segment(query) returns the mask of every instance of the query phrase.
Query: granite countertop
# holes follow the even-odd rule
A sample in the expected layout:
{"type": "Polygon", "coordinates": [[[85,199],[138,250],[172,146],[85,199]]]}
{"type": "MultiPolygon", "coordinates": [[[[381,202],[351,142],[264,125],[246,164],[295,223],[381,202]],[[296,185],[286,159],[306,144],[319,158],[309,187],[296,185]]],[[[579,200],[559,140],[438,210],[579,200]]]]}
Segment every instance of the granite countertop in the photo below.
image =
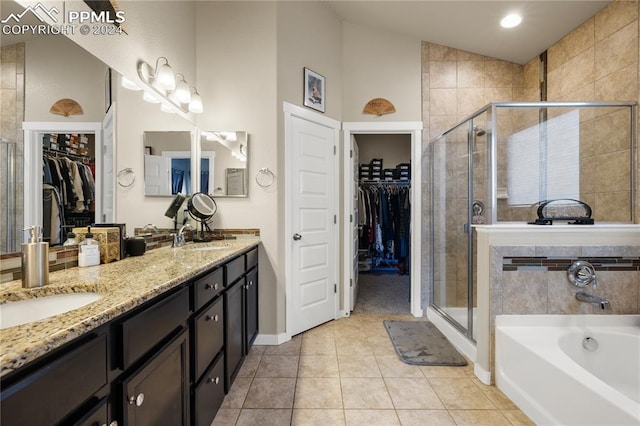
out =
{"type": "Polygon", "coordinates": [[[100,299],[81,308],[41,320],[0,330],[0,378],[60,346],[106,323],[151,299],[248,249],[258,245],[260,241],[258,237],[248,237],[235,240],[226,240],[200,244],[191,244],[178,248],[165,247],[152,250],[141,256],[131,257],[112,263],[82,268],[78,267],[50,273],[50,282],[47,286],[23,290],[20,279],[0,285],[0,303],[56,294],[84,292],[94,292],[104,295],[100,299]],[[209,250],[193,250],[200,247],[223,245],[223,249],[209,250]]]}

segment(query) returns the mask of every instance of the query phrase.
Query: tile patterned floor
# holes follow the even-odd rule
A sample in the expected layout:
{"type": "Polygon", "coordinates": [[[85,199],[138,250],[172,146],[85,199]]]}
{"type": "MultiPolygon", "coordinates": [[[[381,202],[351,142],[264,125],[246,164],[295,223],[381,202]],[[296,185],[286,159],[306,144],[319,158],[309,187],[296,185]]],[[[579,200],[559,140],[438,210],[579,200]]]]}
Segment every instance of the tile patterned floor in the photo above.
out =
{"type": "Polygon", "coordinates": [[[396,354],[382,323],[383,319],[416,320],[407,314],[354,314],[350,317],[330,322],[308,331],[279,346],[254,346],[251,351],[214,421],[212,426],[317,425],[327,426],[352,425],[380,426],[403,425],[488,425],[534,425],[497,387],[484,385],[474,376],[471,364],[464,367],[439,367],[413,366],[402,363],[396,354]]]}

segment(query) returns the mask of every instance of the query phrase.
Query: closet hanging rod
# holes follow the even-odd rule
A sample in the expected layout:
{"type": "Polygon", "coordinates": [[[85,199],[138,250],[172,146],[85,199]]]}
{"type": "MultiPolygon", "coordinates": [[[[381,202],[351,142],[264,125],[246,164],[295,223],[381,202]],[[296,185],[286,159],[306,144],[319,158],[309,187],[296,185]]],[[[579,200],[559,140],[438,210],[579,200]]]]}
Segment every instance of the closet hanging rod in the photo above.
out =
{"type": "Polygon", "coordinates": [[[43,153],[50,154],[52,154],[57,158],[59,155],[79,160],[88,162],[92,162],[93,161],[93,157],[70,153],[64,151],[43,147],[43,153]]]}
{"type": "Polygon", "coordinates": [[[410,181],[400,180],[374,180],[376,181],[370,180],[361,180],[358,184],[365,186],[383,186],[381,187],[389,186],[393,186],[410,187],[411,183],[410,181]]]}

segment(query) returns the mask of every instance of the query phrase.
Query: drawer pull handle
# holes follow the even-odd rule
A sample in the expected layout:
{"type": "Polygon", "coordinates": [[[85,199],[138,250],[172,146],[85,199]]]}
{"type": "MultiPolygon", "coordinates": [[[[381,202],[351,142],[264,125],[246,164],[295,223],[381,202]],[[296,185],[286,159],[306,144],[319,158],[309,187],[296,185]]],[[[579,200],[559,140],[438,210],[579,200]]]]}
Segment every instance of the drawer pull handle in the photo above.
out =
{"type": "Polygon", "coordinates": [[[213,315],[215,316],[207,315],[205,318],[206,321],[209,321],[214,320],[212,321],[218,322],[219,318],[219,315],[217,314],[213,315]]]}
{"type": "Polygon", "coordinates": [[[217,283],[212,284],[214,285],[208,284],[205,285],[205,289],[209,289],[218,290],[219,288],[219,284],[217,283]]]}
{"type": "Polygon", "coordinates": [[[118,422],[115,420],[113,421],[108,425],[111,426],[118,426],[118,422]]]}
{"type": "Polygon", "coordinates": [[[142,405],[144,401],[144,395],[142,392],[135,397],[133,396],[129,397],[128,402],[130,405],[134,405],[134,404],[139,407],[142,406],[142,405]]]}
{"type": "Polygon", "coordinates": [[[214,378],[209,378],[207,379],[207,383],[213,383],[218,384],[220,379],[218,378],[220,377],[216,377],[214,378]]]}
{"type": "Polygon", "coordinates": [[[252,286],[253,285],[253,281],[251,281],[253,280],[249,281],[249,286],[252,286]]]}

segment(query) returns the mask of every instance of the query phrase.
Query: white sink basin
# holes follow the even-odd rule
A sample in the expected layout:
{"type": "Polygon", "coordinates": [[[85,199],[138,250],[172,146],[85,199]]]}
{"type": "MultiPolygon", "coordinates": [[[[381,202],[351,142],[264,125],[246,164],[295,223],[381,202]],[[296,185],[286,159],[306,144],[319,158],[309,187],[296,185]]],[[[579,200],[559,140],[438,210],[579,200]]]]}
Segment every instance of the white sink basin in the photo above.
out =
{"type": "Polygon", "coordinates": [[[0,305],[0,329],[6,328],[40,320],[74,310],[96,301],[103,296],[97,293],[71,293],[67,294],[54,295],[23,300],[7,302],[0,305]]]}

